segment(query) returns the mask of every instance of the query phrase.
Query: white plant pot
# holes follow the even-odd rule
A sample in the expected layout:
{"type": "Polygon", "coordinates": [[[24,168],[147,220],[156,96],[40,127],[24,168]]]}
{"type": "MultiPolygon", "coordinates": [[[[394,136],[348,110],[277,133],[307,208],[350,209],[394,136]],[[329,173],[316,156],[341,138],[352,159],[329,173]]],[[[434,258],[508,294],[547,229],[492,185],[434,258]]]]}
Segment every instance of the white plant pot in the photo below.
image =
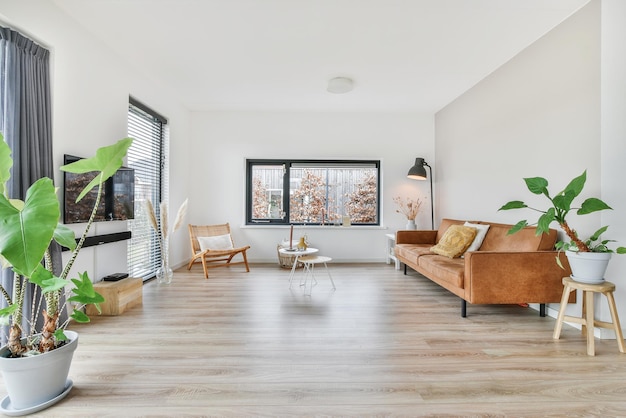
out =
{"type": "Polygon", "coordinates": [[[3,376],[8,395],[0,405],[1,412],[7,415],[24,415],[49,407],[61,399],[71,390],[72,382],[67,379],[73,355],[78,343],[78,335],[75,331],[65,331],[69,341],[61,347],[46,353],[30,357],[20,358],[8,358],[9,350],[5,345],[0,350],[0,370],[3,376]]]}
{"type": "Polygon", "coordinates": [[[416,225],[415,220],[408,220],[406,225],[406,229],[409,230],[416,230],[416,225]]]}
{"type": "Polygon", "coordinates": [[[578,252],[566,251],[566,255],[568,259],[572,272],[571,276],[575,281],[592,284],[596,284],[604,282],[604,278],[607,267],[612,255],[611,253],[578,252]]]}

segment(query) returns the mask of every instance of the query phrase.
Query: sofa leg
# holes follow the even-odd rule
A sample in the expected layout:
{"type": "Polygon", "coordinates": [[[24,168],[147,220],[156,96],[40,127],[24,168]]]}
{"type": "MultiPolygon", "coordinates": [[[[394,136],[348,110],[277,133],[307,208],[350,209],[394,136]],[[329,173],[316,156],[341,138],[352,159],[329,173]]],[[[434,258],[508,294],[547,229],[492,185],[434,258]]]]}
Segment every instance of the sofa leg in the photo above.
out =
{"type": "Polygon", "coordinates": [[[467,304],[466,300],[462,299],[461,314],[461,315],[463,318],[467,317],[467,304]]]}
{"type": "Polygon", "coordinates": [[[546,305],[545,303],[541,303],[539,313],[540,313],[540,317],[545,317],[546,315],[546,305]]]}
{"type": "Polygon", "coordinates": [[[408,265],[404,264],[404,275],[407,275],[407,266],[408,265]]]}

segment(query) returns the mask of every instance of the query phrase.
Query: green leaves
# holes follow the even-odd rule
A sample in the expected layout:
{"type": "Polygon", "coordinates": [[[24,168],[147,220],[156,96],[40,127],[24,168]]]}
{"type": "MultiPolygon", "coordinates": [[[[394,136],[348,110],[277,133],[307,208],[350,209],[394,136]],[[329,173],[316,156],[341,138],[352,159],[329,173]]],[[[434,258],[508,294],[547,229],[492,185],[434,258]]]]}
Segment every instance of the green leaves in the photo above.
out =
{"type": "Polygon", "coordinates": [[[576,177],[572,180],[570,182],[562,192],[560,192],[564,194],[573,193],[572,199],[579,195],[582,191],[586,182],[586,169],[580,176],[576,177]]]}
{"type": "Polygon", "coordinates": [[[547,187],[549,182],[545,178],[539,177],[535,177],[533,178],[524,178],[527,187],[532,193],[537,194],[544,194],[548,197],[547,187]]]}
{"type": "Polygon", "coordinates": [[[126,154],[128,149],[132,143],[132,138],[125,138],[110,146],[99,148],[94,157],[79,160],[70,164],[62,166],[60,170],[73,173],[81,173],[96,172],[97,174],[94,178],[77,197],[77,202],[81,200],[88,192],[96,186],[103,183],[114,174],[123,165],[123,159],[126,154]]]}
{"type": "Polygon", "coordinates": [[[55,241],[61,245],[68,248],[72,250],[76,247],[76,243],[74,231],[73,231],[65,225],[58,223],[53,235],[55,241]]]}
{"type": "MultiPolygon", "coordinates": [[[[79,279],[72,279],[72,281],[75,286],[72,290],[72,295],[67,301],[79,303],[80,305],[94,304],[100,312],[99,304],[104,302],[104,297],[95,291],[93,285],[86,272],[82,273],[79,273],[79,279]]],[[[72,317],[74,317],[73,313],[72,317]]]]}
{"type": "MultiPolygon", "coordinates": [[[[598,242],[600,235],[606,231],[607,227],[602,227],[597,231],[586,241],[581,240],[575,230],[570,227],[566,219],[568,214],[574,209],[573,202],[583,191],[586,181],[586,169],[582,174],[571,180],[564,189],[553,197],[551,197],[548,188],[548,181],[542,177],[524,178],[525,184],[530,192],[537,195],[544,195],[550,203],[546,210],[535,209],[518,200],[508,202],[498,210],[504,210],[528,208],[541,213],[537,223],[536,234],[549,233],[550,225],[555,222],[559,225],[569,238],[569,242],[561,241],[556,243],[557,250],[562,251],[567,250],[578,251],[613,252],[607,245],[614,240],[605,240],[598,242]]],[[[584,200],[580,208],[576,209],[576,214],[583,215],[612,208],[600,199],[592,197],[584,200]]],[[[529,225],[526,219],[514,225],[507,233],[512,234],[529,225]]],[[[620,247],[615,250],[618,254],[626,254],[626,247],[620,247]]],[[[557,258],[557,264],[561,261],[557,258]]]]}
{"type": "Polygon", "coordinates": [[[601,200],[596,198],[589,198],[582,203],[581,208],[577,212],[578,215],[582,215],[592,213],[598,211],[609,209],[613,209],[601,200]]]}
{"type": "MultiPolygon", "coordinates": [[[[59,223],[60,213],[59,203],[52,180],[48,178],[39,179],[30,186],[24,200],[10,199],[6,191],[5,183],[10,179],[10,173],[13,163],[10,149],[0,133],[0,262],[3,266],[12,267],[15,272],[27,278],[29,282],[41,288],[45,295],[46,309],[56,309],[60,292],[71,282],[64,279],[77,255],[77,250],[64,268],[63,278],[57,277],[45,268],[42,261],[52,239],[62,245],[75,251],[76,243],[74,231],[59,223]]],[[[61,167],[65,171],[75,173],[95,172],[95,177],[81,193],[78,200],[96,186],[101,185],[121,167],[125,155],[132,142],[131,138],[126,138],[111,146],[98,149],[95,156],[61,167]]],[[[80,310],[84,305],[93,304],[100,310],[98,303],[104,302],[104,298],[94,290],[92,283],[86,273],[71,281],[76,287],[71,289],[72,296],[67,301],[79,304],[72,315],[73,319],[79,322],[89,322],[88,316],[80,310]]],[[[0,311],[0,322],[10,319],[14,321],[23,308],[23,302],[19,301],[0,311]]],[[[62,329],[58,329],[53,332],[58,342],[66,339],[62,329]]],[[[89,222],[83,235],[86,235],[91,224],[89,222]]]]}
{"type": "Polygon", "coordinates": [[[503,210],[518,209],[525,208],[529,207],[523,202],[521,201],[510,201],[501,207],[499,210],[503,210]]]}
{"type": "Polygon", "coordinates": [[[5,183],[9,180],[10,176],[10,170],[13,164],[11,156],[11,150],[8,145],[4,140],[3,136],[0,132],[0,194],[6,195],[5,183]]]}
{"type": "Polygon", "coordinates": [[[556,212],[554,208],[549,208],[544,214],[540,216],[537,225],[536,235],[539,235],[543,233],[548,233],[551,224],[556,218],[556,212]]]}
{"type": "Polygon", "coordinates": [[[48,178],[42,178],[34,183],[27,192],[26,198],[21,208],[17,208],[4,195],[0,195],[0,253],[13,267],[16,272],[29,278],[40,263],[56,229],[60,214],[59,204],[52,181],[48,178]]]}
{"type": "Polygon", "coordinates": [[[511,228],[507,233],[507,235],[510,235],[515,233],[519,231],[525,227],[529,225],[528,224],[526,220],[521,220],[523,221],[520,221],[511,228]]]}
{"type": "Polygon", "coordinates": [[[54,276],[51,272],[47,270],[39,263],[33,272],[29,280],[33,283],[41,287],[43,293],[47,293],[56,291],[65,287],[68,283],[67,281],[58,277],[54,276]]]}

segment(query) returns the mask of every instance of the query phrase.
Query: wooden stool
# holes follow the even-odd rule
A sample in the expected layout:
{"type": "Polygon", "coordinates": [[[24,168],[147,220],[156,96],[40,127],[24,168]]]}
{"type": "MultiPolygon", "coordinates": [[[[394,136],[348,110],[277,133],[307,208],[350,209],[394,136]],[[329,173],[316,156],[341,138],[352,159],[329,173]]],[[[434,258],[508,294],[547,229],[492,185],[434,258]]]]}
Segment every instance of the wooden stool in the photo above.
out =
{"type": "Polygon", "coordinates": [[[562,280],[564,287],[560,308],[557,319],[553,336],[554,339],[559,339],[562,327],[563,321],[582,324],[582,333],[586,333],[587,343],[587,354],[591,356],[595,356],[594,339],[594,326],[602,328],[613,329],[615,332],[619,350],[622,354],[626,351],[613,293],[615,290],[615,284],[606,281],[599,284],[591,284],[578,282],[570,277],[564,277],[562,280]],[[613,323],[595,320],[594,315],[594,293],[601,293],[606,295],[613,323]],[[583,291],[583,304],[581,317],[576,317],[565,315],[565,311],[570,293],[578,288],[583,291]]]}
{"type": "MultiPolygon", "coordinates": [[[[143,280],[140,278],[133,278],[129,277],[118,281],[101,281],[94,284],[94,290],[102,295],[105,300],[100,306],[102,315],[120,315],[127,310],[135,306],[142,305],[143,280]]],[[[94,305],[86,305],[86,311],[87,315],[100,315],[94,305]]]]}

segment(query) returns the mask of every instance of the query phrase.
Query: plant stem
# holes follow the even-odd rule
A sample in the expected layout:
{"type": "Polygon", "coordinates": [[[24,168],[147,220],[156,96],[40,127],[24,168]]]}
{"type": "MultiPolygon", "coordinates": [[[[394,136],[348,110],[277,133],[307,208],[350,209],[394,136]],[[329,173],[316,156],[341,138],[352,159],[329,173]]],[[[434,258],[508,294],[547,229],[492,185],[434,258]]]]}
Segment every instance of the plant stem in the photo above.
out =
{"type": "Polygon", "coordinates": [[[7,303],[7,305],[11,305],[12,303],[12,301],[11,297],[3,286],[0,286],[0,292],[5,299],[7,303]]]}
{"type": "Polygon", "coordinates": [[[53,350],[55,348],[55,344],[54,333],[57,328],[58,316],[58,312],[50,316],[44,309],[43,313],[44,319],[44,324],[43,329],[41,335],[41,340],[39,346],[39,352],[45,352],[53,350]]]}
{"type": "Polygon", "coordinates": [[[560,225],[563,230],[570,239],[571,241],[575,243],[577,247],[580,252],[592,252],[589,248],[583,241],[578,238],[576,231],[570,228],[566,221],[563,221],[560,225]]]}
{"type": "Polygon", "coordinates": [[[9,349],[13,355],[18,355],[27,350],[21,343],[22,335],[21,323],[23,316],[22,310],[24,294],[23,290],[26,286],[22,281],[20,276],[16,273],[14,273],[13,284],[13,294],[15,301],[19,307],[12,316],[12,321],[10,329],[8,342],[7,344],[9,349]]]}

